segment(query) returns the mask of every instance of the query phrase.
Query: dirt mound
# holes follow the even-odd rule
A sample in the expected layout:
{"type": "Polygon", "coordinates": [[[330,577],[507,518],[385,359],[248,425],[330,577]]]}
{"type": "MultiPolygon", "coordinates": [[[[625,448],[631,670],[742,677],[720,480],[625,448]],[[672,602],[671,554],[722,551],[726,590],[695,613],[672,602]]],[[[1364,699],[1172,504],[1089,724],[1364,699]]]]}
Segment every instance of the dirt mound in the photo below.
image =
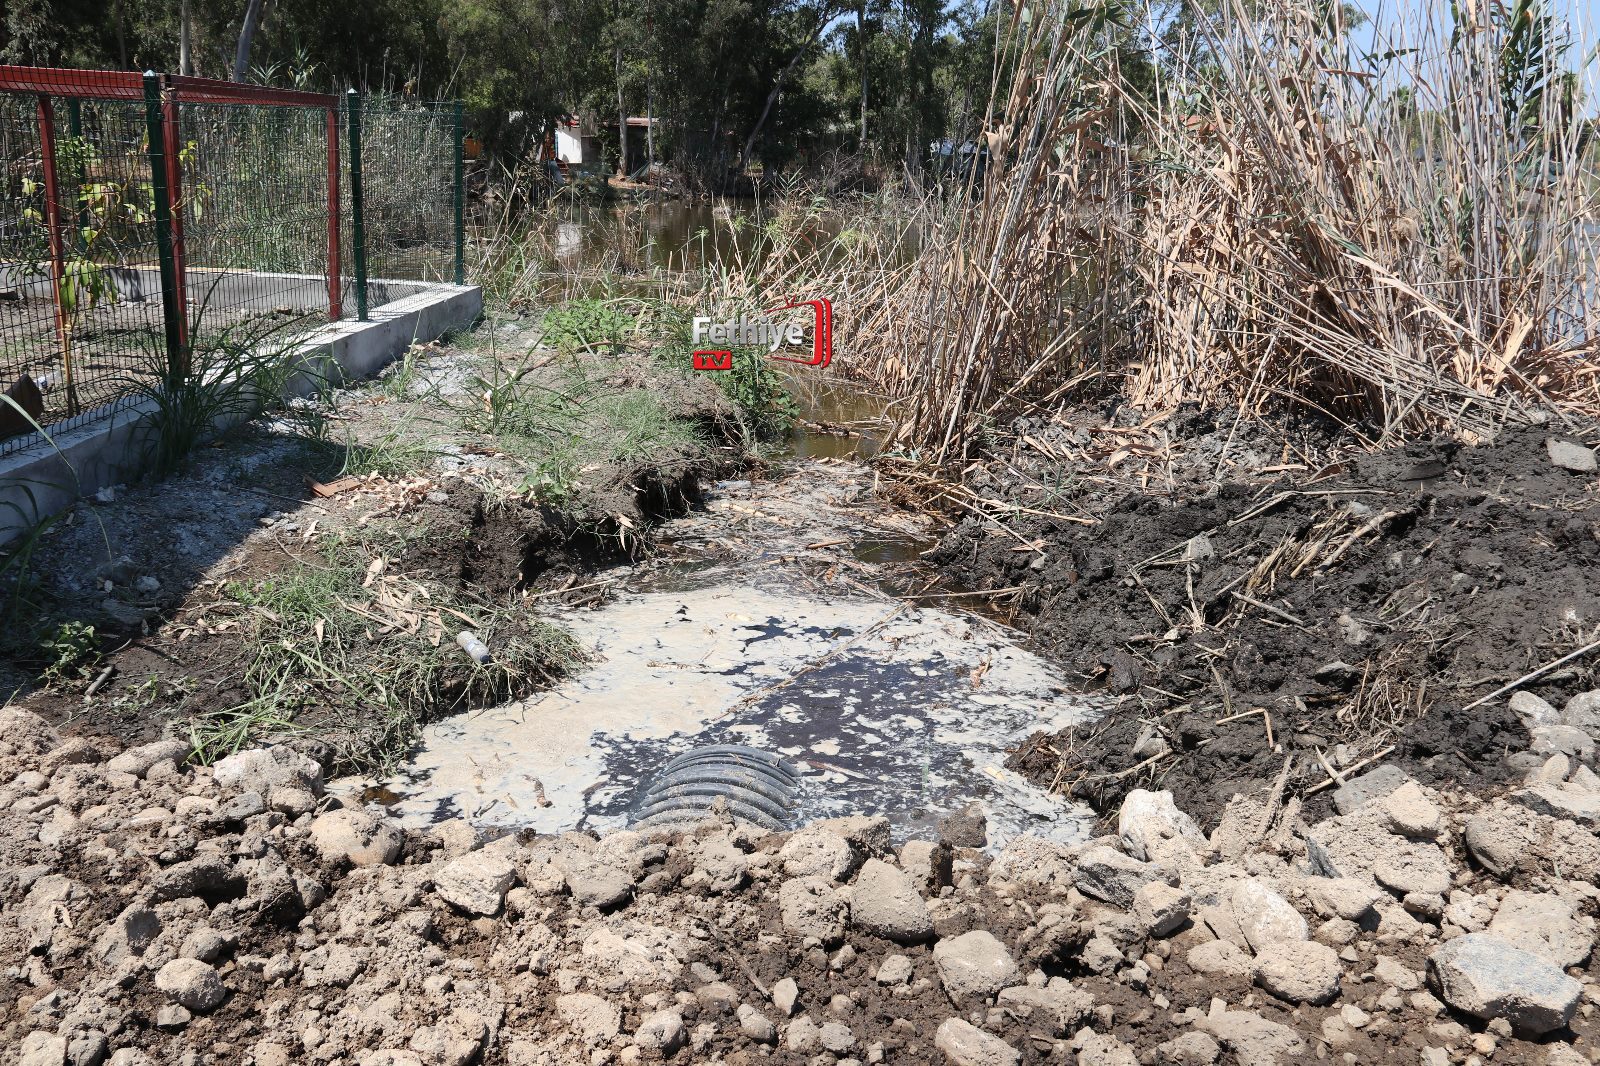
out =
{"type": "MultiPolygon", "coordinates": [[[[1506,778],[1505,752],[1527,746],[1523,724],[1499,700],[1471,707],[1479,698],[1593,640],[1600,621],[1600,507],[1592,474],[1571,473],[1552,462],[1545,430],[1527,429],[1480,448],[1440,441],[1362,457],[1324,469],[1219,484],[1174,502],[1137,491],[1110,502],[1093,525],[1025,514],[1005,529],[971,518],[950,533],[933,556],[955,580],[970,588],[1022,588],[1017,618],[1039,644],[1080,670],[1088,682],[1127,698],[1108,720],[1065,735],[1038,738],[1018,755],[1018,766],[1109,809],[1132,787],[1158,782],[1177,791],[1187,808],[1211,825],[1232,793],[1275,782],[1293,755],[1285,785],[1291,794],[1312,789],[1381,752],[1425,782],[1481,784],[1506,778]]],[[[1591,661],[1582,657],[1522,687],[1555,702],[1594,686],[1591,661]]]]}
{"type": "Polygon", "coordinates": [[[1495,1062],[1564,1061],[1541,1043],[1591,1048],[1596,1022],[1577,1002],[1594,998],[1591,879],[1600,874],[1600,836],[1547,810],[1593,804],[1593,775],[1580,771],[1491,803],[1407,785],[1307,830],[1289,813],[1238,802],[1208,842],[1164,793],[1130,794],[1115,835],[1071,847],[1023,836],[994,858],[941,841],[912,841],[893,852],[885,819],[854,816],[775,834],[715,816],[684,832],[504,836],[487,842],[463,819],[404,831],[375,807],[344,807],[322,793],[323,767],[289,747],[244,750],[212,767],[186,766],[181,742],[131,747],[62,737],[35,715],[9,708],[0,724],[0,974],[0,1059],[58,1066],[194,1062],[553,1066],[584,1062],[969,1063],[1298,1062],[1324,1047],[1366,1061],[1451,1061],[1497,1049],[1495,1062]]]}

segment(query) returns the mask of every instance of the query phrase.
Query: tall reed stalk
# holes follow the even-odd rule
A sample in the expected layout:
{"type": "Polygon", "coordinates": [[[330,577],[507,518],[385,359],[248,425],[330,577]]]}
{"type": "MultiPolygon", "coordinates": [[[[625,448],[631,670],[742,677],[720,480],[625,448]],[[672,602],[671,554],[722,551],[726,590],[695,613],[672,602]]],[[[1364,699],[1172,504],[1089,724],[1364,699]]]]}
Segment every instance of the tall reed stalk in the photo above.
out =
{"type": "Polygon", "coordinates": [[[1600,411],[1593,353],[1597,311],[1593,293],[1600,238],[1589,124],[1577,117],[1570,69],[1584,58],[1535,7],[1423,2],[1407,25],[1381,28],[1367,56],[1336,6],[1307,0],[1228,1],[1218,15],[1189,33],[1172,33],[1155,57],[1155,88],[1136,91],[1122,75],[1116,11],[1055,4],[1017,6],[1003,41],[986,128],[991,165],[962,192],[931,197],[906,212],[922,250],[909,261],[873,241],[835,248],[770,248],[760,271],[732,273],[721,290],[753,301],[805,287],[834,297],[840,362],[901,398],[900,441],[937,461],[964,458],[999,419],[1054,410],[1086,385],[1114,387],[1156,413],[1193,400],[1260,413],[1279,400],[1326,412],[1380,436],[1445,428],[1478,439],[1543,410],[1564,417],[1600,411]]]}

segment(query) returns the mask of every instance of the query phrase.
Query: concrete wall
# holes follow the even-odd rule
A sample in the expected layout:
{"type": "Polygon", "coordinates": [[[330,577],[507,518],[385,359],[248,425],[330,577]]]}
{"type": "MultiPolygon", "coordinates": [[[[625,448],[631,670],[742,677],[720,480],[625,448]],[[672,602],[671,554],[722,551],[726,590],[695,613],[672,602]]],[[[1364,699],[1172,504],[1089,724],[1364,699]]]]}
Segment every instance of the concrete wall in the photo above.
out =
{"type": "MultiPolygon", "coordinates": [[[[82,495],[137,478],[147,462],[146,425],[155,405],[146,401],[116,411],[108,416],[0,457],[0,544],[10,540],[40,520],[64,510],[82,495]]],[[[305,396],[324,381],[339,383],[371,376],[414,344],[431,341],[450,331],[468,327],[481,317],[483,304],[481,287],[384,281],[385,285],[421,289],[372,309],[367,322],[345,321],[317,328],[300,340],[297,352],[309,371],[290,382],[290,394],[305,396]]]]}

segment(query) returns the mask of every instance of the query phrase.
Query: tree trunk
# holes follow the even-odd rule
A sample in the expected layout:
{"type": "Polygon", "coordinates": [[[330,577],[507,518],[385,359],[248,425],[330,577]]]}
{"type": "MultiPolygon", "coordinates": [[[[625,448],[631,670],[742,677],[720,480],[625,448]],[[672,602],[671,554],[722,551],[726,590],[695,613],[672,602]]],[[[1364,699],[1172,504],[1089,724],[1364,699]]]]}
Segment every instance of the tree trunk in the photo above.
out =
{"type": "Polygon", "coordinates": [[[816,40],[831,19],[833,13],[831,5],[825,5],[820,9],[818,21],[794,55],[779,74],[767,96],[761,114],[745,140],[738,161],[738,168],[741,172],[748,166],[751,152],[754,144],[771,113],[772,108],[788,77],[816,40]]]}
{"type": "Polygon", "coordinates": [[[866,148],[867,134],[868,88],[868,62],[865,20],[865,0],[858,0],[857,11],[857,41],[860,63],[860,77],[861,99],[858,155],[864,157],[866,148]]]}
{"type": "Polygon", "coordinates": [[[194,74],[194,70],[192,54],[192,25],[188,0],[180,0],[179,71],[181,75],[189,76],[194,74]]]}
{"type": "Polygon", "coordinates": [[[117,43],[120,69],[128,69],[129,64],[126,37],[125,14],[123,6],[123,0],[115,0],[113,14],[116,25],[117,43]]]}
{"type": "Polygon", "coordinates": [[[247,6],[239,36],[233,68],[232,77],[233,82],[243,82],[248,71],[250,55],[254,37],[260,25],[264,0],[248,0],[247,6]]]}
{"type": "Polygon", "coordinates": [[[627,115],[624,100],[622,69],[622,55],[620,45],[614,51],[614,66],[616,85],[619,132],[619,158],[617,168],[617,176],[627,178],[628,138],[627,115]]]}

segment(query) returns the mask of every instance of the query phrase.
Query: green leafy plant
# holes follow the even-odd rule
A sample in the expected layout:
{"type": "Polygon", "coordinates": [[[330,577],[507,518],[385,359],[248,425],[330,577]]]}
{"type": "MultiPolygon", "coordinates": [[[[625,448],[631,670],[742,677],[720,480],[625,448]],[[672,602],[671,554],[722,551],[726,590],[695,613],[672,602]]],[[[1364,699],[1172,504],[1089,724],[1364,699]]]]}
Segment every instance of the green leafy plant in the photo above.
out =
{"type": "Polygon", "coordinates": [[[619,350],[634,328],[634,320],[609,301],[597,299],[576,300],[546,312],[541,322],[546,344],[565,352],[609,348],[613,351],[619,350]]]}
{"type": "Polygon", "coordinates": [[[61,622],[40,643],[47,663],[41,675],[41,681],[47,685],[61,684],[73,679],[98,658],[98,642],[94,626],[70,620],[61,622]]]}
{"type": "Polygon", "coordinates": [[[800,414],[798,406],[785,387],[782,375],[764,352],[753,348],[734,348],[732,370],[715,374],[715,378],[726,395],[739,407],[752,431],[759,437],[768,438],[779,436],[791,427],[800,414]]]}

